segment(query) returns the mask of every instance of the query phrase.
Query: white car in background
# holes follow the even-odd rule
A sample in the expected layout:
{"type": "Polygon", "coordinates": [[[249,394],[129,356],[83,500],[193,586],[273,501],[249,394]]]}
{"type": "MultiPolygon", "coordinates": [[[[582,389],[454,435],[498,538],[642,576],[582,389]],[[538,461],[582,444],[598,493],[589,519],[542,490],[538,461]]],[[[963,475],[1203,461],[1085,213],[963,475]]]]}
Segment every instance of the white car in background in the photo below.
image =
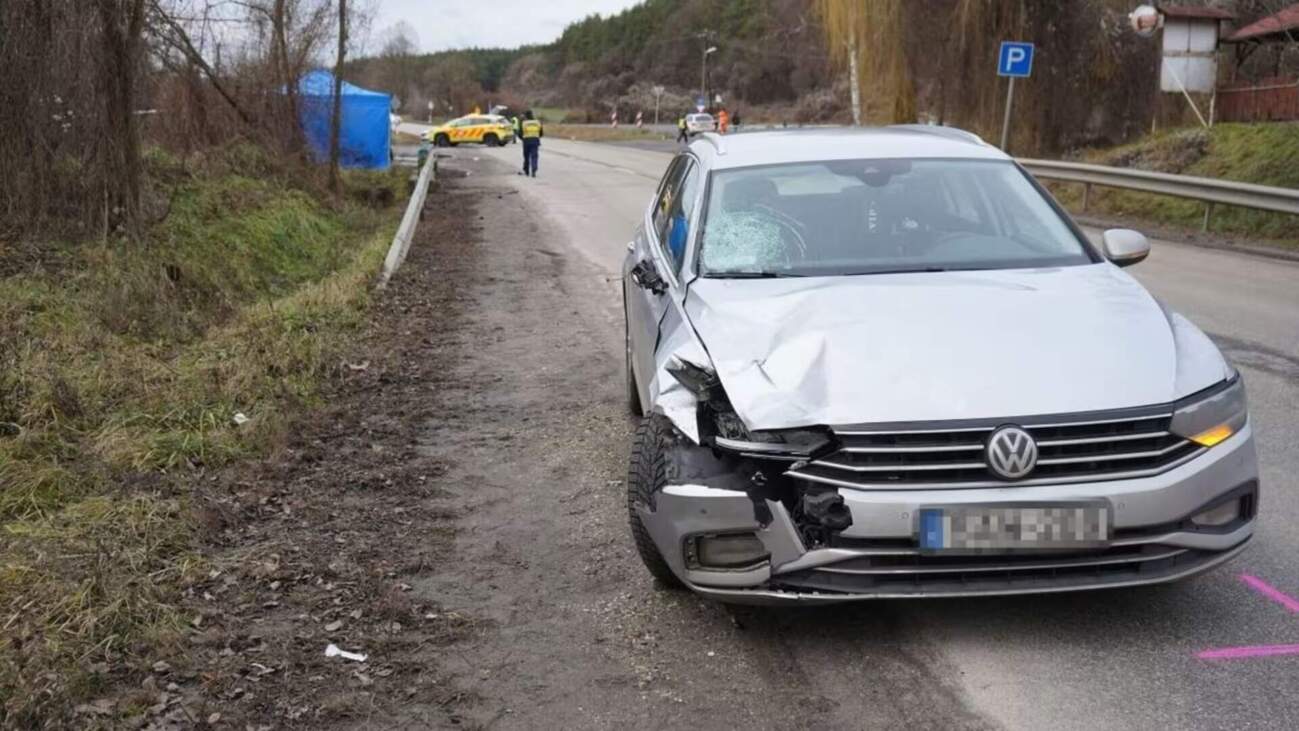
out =
{"type": "Polygon", "coordinates": [[[705,113],[696,113],[686,115],[686,129],[688,134],[693,136],[700,133],[716,131],[717,127],[716,121],[711,114],[705,113]]]}

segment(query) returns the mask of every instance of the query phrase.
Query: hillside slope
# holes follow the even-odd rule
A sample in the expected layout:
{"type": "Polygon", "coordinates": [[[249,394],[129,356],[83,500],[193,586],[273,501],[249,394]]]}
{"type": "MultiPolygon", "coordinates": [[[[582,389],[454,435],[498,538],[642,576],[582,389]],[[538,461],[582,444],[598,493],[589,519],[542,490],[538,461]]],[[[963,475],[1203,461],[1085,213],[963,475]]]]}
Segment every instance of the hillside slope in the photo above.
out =
{"type": "MultiPolygon", "coordinates": [[[[492,102],[577,109],[601,118],[613,104],[653,110],[655,84],[667,87],[659,106],[677,111],[689,104],[700,89],[702,52],[710,46],[719,49],[709,57],[709,89],[751,105],[793,105],[799,98],[814,95],[832,83],[821,28],[807,0],[649,0],[610,17],[592,15],[567,27],[559,38],[549,44],[511,49],[465,49],[405,58],[384,56],[352,62],[349,77],[369,85],[392,90],[406,102],[404,109],[424,111],[430,99],[441,109],[463,111],[492,102]]],[[[810,110],[813,117],[828,118],[844,110],[845,95],[842,101],[821,97],[810,110]]]]}
{"type": "MultiPolygon", "coordinates": [[[[1099,164],[1299,189],[1299,123],[1267,123],[1263,124],[1219,124],[1210,129],[1167,130],[1119,147],[1086,151],[1081,158],[1099,164]]],[[[1089,212],[1138,218],[1185,228],[1198,228],[1203,220],[1204,204],[1196,201],[1112,189],[1094,188],[1089,200],[1089,212]]],[[[1225,233],[1241,233],[1269,239],[1282,240],[1299,247],[1299,221],[1296,217],[1227,206],[1216,206],[1211,229],[1225,233]]],[[[1081,185],[1053,185],[1058,198],[1077,211],[1082,201],[1081,185]]]]}

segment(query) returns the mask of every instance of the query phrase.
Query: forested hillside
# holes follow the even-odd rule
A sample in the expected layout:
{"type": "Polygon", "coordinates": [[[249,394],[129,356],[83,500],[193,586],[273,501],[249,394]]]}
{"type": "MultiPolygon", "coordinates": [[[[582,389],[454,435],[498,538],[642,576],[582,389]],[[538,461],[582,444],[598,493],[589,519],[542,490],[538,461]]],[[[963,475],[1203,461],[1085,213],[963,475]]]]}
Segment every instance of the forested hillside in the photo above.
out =
{"type": "MultiPolygon", "coordinates": [[[[1159,126],[1178,123],[1187,106],[1178,98],[1162,99],[1158,87],[1158,39],[1141,39],[1127,27],[1132,0],[1072,0],[1058,3],[1015,0],[875,0],[860,6],[848,0],[649,0],[611,17],[592,16],[568,26],[559,38],[549,44],[515,49],[477,49],[418,56],[395,53],[410,42],[399,39],[379,57],[355,61],[351,72],[362,83],[395,91],[404,101],[403,114],[425,116],[429,99],[436,103],[438,116],[451,116],[491,102],[570,110],[579,120],[604,121],[614,108],[627,120],[639,110],[652,117],[658,85],[665,89],[658,99],[668,119],[689,107],[704,85],[749,120],[795,123],[851,121],[848,73],[841,41],[829,41],[843,30],[823,23],[829,7],[844,6],[856,20],[864,122],[922,120],[957,124],[995,138],[999,129],[1006,82],[995,75],[996,46],[1003,39],[1031,41],[1039,47],[1032,78],[1017,85],[1017,146],[1020,151],[1056,152],[1081,146],[1121,143],[1149,130],[1158,115],[1159,126]],[[701,79],[705,49],[717,48],[707,61],[708,80],[701,79]]],[[[1267,0],[1241,0],[1233,4],[1243,23],[1274,8],[1267,0]]],[[[1211,4],[1206,0],[1188,0],[1187,4],[1211,4]]]]}
{"type": "MultiPolygon", "coordinates": [[[[667,87],[660,101],[664,109],[678,110],[700,92],[702,51],[711,46],[718,49],[708,60],[710,88],[751,105],[793,105],[810,90],[821,90],[832,84],[821,28],[807,0],[649,0],[610,18],[592,16],[569,26],[558,39],[548,45],[510,49],[467,49],[408,58],[394,52],[406,43],[394,38],[380,56],[356,61],[352,68],[359,82],[392,89],[405,101],[405,112],[423,114],[430,99],[441,111],[466,109],[500,99],[535,106],[573,108],[602,119],[616,103],[623,108],[654,109],[654,85],[667,87]]],[[[801,116],[831,116],[837,109],[807,109],[801,116]]]]}

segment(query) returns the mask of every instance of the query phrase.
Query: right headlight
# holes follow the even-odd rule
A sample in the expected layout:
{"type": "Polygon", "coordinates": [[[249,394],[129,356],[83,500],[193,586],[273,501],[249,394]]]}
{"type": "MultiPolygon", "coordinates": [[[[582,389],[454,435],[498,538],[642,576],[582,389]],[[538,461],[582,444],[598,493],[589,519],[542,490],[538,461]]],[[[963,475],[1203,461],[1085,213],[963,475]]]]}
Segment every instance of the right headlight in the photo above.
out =
{"type": "Polygon", "coordinates": [[[1224,441],[1242,429],[1247,421],[1247,403],[1243,381],[1238,372],[1228,384],[1203,398],[1180,408],[1173,415],[1170,430],[1174,433],[1206,447],[1211,447],[1224,441]]]}

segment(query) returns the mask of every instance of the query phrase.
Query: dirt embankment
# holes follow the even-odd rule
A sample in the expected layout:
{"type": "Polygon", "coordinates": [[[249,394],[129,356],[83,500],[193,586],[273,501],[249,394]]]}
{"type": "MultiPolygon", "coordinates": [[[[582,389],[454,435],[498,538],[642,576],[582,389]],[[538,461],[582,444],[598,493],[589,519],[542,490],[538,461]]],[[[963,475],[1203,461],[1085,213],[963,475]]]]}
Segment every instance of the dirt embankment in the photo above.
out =
{"type": "MultiPolygon", "coordinates": [[[[81,710],[82,719],[114,725],[138,710],[140,721],[161,728],[207,724],[222,728],[319,727],[358,722],[382,724],[398,709],[415,710],[429,724],[453,723],[464,694],[449,685],[438,659],[445,647],[477,630],[478,620],[470,614],[446,610],[436,597],[418,595],[412,585],[447,561],[459,506],[441,482],[448,464],[421,446],[424,425],[445,409],[446,342],[461,318],[461,291],[435,282],[449,275],[435,257],[454,263],[475,251],[477,230],[466,210],[430,208],[422,230],[437,233],[438,247],[416,246],[399,277],[377,302],[359,340],[330,389],[326,408],[299,421],[287,446],[271,459],[226,470],[202,490],[210,570],[204,580],[185,589],[186,645],[152,668],[141,688],[81,710]],[[367,655],[366,663],[325,655],[330,645],[367,655]]],[[[466,197],[438,192],[432,201],[470,204],[466,197]]]]}

